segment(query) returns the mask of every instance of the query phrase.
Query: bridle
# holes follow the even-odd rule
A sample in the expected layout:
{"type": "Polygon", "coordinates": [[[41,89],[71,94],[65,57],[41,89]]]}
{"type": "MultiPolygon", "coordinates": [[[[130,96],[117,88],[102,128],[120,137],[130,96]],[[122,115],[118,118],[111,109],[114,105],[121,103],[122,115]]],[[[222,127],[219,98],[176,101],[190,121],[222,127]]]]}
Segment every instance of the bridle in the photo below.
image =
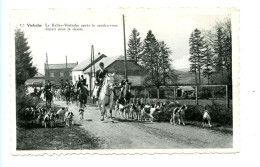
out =
{"type": "Polygon", "coordinates": [[[105,92],[105,96],[110,97],[110,95],[111,95],[113,91],[112,92],[113,88],[113,85],[115,84],[110,85],[108,82],[108,80],[109,79],[105,78],[105,82],[103,82],[103,86],[102,86],[103,88],[106,84],[107,89],[106,87],[107,91],[105,92]],[[106,93],[109,92],[111,93],[106,93]],[[111,89],[111,87],[112,87],[112,88],[111,89]]]}

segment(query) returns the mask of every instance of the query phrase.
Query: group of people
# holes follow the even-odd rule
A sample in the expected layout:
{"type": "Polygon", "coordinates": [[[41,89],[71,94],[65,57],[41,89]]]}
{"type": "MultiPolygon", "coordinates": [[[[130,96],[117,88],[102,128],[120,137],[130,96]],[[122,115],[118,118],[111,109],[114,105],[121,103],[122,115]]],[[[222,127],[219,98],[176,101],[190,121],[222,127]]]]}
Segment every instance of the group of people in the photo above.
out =
{"type": "MultiPolygon", "coordinates": [[[[108,74],[108,70],[104,68],[104,63],[102,62],[99,64],[100,68],[100,69],[96,71],[95,76],[95,86],[98,90],[96,95],[94,96],[97,98],[99,97],[100,91],[103,84],[105,78],[108,74]]],[[[78,80],[75,85],[74,85],[68,81],[68,78],[66,81],[64,85],[61,85],[61,89],[67,88],[71,90],[72,89],[76,87],[79,82],[85,86],[88,87],[88,83],[87,85],[86,80],[82,74],[81,76],[79,76],[78,80]]],[[[124,89],[124,87],[126,84],[131,85],[131,82],[126,78],[124,78],[121,82],[120,84],[121,88],[121,92],[120,96],[121,96],[124,89]]],[[[44,91],[50,91],[54,88],[53,87],[52,83],[48,80],[46,85],[45,86],[44,91]]],[[[115,90],[114,93],[116,96],[115,90]]]]}

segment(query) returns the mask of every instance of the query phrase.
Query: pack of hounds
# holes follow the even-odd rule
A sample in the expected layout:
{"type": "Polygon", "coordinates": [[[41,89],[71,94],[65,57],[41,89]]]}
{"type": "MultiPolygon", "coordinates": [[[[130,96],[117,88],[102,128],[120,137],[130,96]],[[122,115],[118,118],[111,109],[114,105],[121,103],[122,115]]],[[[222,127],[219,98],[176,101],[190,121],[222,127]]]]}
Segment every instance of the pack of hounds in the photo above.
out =
{"type": "MultiPolygon", "coordinates": [[[[29,107],[24,110],[24,115],[28,118],[30,118],[31,122],[30,122],[33,127],[34,125],[47,128],[48,127],[52,128],[60,125],[65,122],[65,125],[68,126],[74,125],[73,118],[74,115],[73,112],[68,110],[68,107],[59,108],[56,112],[54,108],[48,108],[44,106],[39,106],[39,105],[34,108],[35,107],[29,107]]],[[[84,120],[83,119],[84,108],[80,108],[79,111],[80,120],[84,120]]]]}
{"type": "MultiPolygon", "coordinates": [[[[142,121],[148,120],[152,122],[156,121],[160,121],[161,117],[170,117],[166,120],[170,120],[170,124],[177,125],[177,124],[181,125],[185,125],[185,113],[188,108],[186,104],[180,105],[177,101],[171,102],[163,102],[155,100],[150,100],[143,98],[131,98],[129,102],[117,100],[115,106],[115,118],[119,113],[119,117],[126,119],[132,119],[142,121]]],[[[73,120],[73,116],[74,116],[73,112],[68,110],[68,107],[64,107],[57,110],[56,112],[54,108],[47,108],[44,106],[36,106],[35,108],[31,107],[24,109],[24,115],[31,118],[32,122],[31,123],[35,125],[42,126],[46,128],[49,127],[54,127],[64,122],[66,126],[70,126],[74,124],[73,120]]],[[[211,118],[208,110],[204,105],[204,109],[202,119],[202,126],[205,127],[207,123],[209,127],[212,127],[211,122],[211,118]]],[[[80,121],[83,121],[85,108],[81,108],[78,110],[79,114],[80,121]]]]}
{"type": "MultiPolygon", "coordinates": [[[[120,117],[124,119],[129,119],[129,118],[142,121],[149,120],[152,122],[156,121],[160,121],[160,117],[165,117],[169,116],[165,113],[170,113],[170,124],[174,124],[185,125],[185,120],[184,122],[185,114],[186,110],[188,109],[187,105],[183,104],[183,105],[179,104],[177,101],[171,102],[163,102],[156,100],[158,99],[150,100],[149,100],[145,98],[131,98],[129,102],[128,102],[124,99],[119,98],[116,102],[115,111],[115,115],[117,116],[118,112],[120,117]]],[[[211,126],[211,118],[209,112],[206,108],[206,106],[204,106],[204,110],[202,120],[202,124],[204,128],[207,123],[210,128],[211,126]]]]}

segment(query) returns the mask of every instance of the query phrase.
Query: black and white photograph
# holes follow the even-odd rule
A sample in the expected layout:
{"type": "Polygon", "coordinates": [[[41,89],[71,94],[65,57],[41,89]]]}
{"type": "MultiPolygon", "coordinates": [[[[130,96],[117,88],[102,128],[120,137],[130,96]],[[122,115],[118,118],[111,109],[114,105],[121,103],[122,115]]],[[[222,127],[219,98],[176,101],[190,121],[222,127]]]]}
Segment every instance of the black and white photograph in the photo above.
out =
{"type": "Polygon", "coordinates": [[[238,152],[237,128],[238,124],[238,77],[237,32],[238,28],[237,19],[238,10],[232,9],[121,9],[101,10],[83,9],[79,10],[43,9],[41,10],[12,10],[11,15],[11,29],[10,33],[13,37],[12,54],[14,78],[13,83],[13,105],[12,116],[14,133],[12,137],[13,142],[12,151],[18,154],[55,152],[60,153],[68,152],[75,153],[79,152],[90,153],[138,153],[154,151],[161,153],[186,152],[190,153],[195,150],[202,153],[219,152],[238,152]]]}

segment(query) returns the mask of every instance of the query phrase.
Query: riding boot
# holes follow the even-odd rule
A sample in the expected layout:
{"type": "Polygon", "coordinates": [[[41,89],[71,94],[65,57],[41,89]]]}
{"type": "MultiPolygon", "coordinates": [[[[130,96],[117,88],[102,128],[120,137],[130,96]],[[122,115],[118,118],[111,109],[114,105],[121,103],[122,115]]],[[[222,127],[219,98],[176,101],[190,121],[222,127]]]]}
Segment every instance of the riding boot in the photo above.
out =
{"type": "Polygon", "coordinates": [[[114,99],[116,100],[118,98],[116,93],[114,89],[113,91],[114,95],[114,99]]]}

